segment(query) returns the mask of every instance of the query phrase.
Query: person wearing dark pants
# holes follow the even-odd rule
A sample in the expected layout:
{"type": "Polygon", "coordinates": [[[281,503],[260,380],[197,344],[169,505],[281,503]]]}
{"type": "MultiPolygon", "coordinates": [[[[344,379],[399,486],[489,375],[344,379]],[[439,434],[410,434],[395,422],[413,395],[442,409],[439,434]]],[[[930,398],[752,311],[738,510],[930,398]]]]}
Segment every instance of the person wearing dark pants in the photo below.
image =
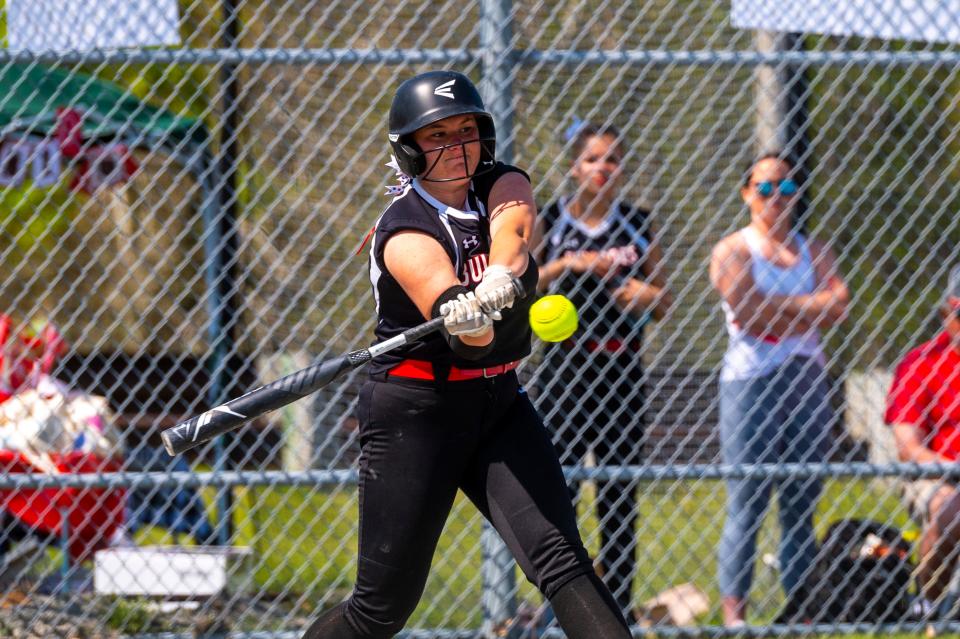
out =
{"type": "MultiPolygon", "coordinates": [[[[634,349],[616,353],[569,346],[551,349],[540,369],[546,380],[544,387],[552,401],[544,404],[548,424],[553,424],[553,442],[562,465],[577,466],[591,450],[597,465],[637,466],[643,464],[644,408],[645,399],[642,361],[634,349]]],[[[600,537],[599,569],[625,614],[631,610],[632,583],[636,573],[637,549],[636,524],[638,515],[636,494],[638,482],[634,480],[597,480],[596,484],[596,508],[600,537]]],[[[570,490],[575,500],[579,494],[578,485],[571,485],[570,490]]]]}
{"type": "MultiPolygon", "coordinates": [[[[649,212],[620,199],[624,139],[615,127],[580,122],[571,136],[572,165],[570,173],[578,188],[572,196],[559,198],[545,207],[538,224],[541,268],[539,290],[568,296],[578,309],[581,328],[567,341],[550,347],[538,372],[538,395],[562,465],[579,465],[591,451],[598,466],[642,465],[645,412],[644,374],[642,356],[644,326],[649,320],[662,318],[673,302],[665,282],[660,250],[652,231],[649,212]]],[[[637,481],[597,481],[597,512],[601,541],[599,559],[601,572],[624,614],[632,611],[632,586],[636,572],[637,481]]]]}
{"type": "Polygon", "coordinates": [[[391,351],[373,359],[359,397],[360,477],[360,521],[357,578],[349,600],[321,615],[306,631],[305,639],[388,639],[403,629],[421,597],[437,542],[458,490],[462,490],[501,535],[527,576],[551,601],[562,629],[570,639],[627,639],[631,634],[609,591],[593,572],[548,434],[514,371],[530,350],[529,308],[534,295],[521,296],[515,283],[518,278],[524,291],[535,291],[538,270],[527,250],[536,214],[530,182],[524,171],[495,161],[494,126],[473,83],[461,73],[442,71],[420,74],[399,86],[391,107],[389,137],[402,180],[393,200],[377,221],[370,250],[370,276],[377,305],[376,341],[382,342],[433,317],[444,317],[444,330],[409,346],[405,352],[391,351]]]}

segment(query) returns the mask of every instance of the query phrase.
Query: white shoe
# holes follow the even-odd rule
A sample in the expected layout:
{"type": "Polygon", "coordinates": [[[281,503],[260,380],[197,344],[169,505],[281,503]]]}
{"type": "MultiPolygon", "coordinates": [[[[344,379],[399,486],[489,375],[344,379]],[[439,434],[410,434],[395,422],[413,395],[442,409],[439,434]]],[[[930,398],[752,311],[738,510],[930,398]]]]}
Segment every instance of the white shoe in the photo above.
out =
{"type": "Polygon", "coordinates": [[[136,544],[133,538],[125,527],[122,526],[115,529],[108,542],[108,546],[112,548],[126,548],[135,547],[136,544]]]}

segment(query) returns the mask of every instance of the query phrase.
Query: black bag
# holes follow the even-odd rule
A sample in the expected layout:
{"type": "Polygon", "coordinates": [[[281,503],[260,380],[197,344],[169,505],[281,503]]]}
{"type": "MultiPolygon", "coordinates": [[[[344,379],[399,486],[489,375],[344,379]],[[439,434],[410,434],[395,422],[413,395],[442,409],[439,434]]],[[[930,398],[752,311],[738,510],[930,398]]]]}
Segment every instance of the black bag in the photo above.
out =
{"type": "Polygon", "coordinates": [[[789,599],[777,619],[777,623],[830,623],[837,622],[860,623],[881,623],[905,620],[909,612],[911,600],[910,589],[913,567],[910,544],[896,527],[870,520],[844,519],[833,523],[828,530],[818,550],[814,567],[802,587],[789,599]]]}

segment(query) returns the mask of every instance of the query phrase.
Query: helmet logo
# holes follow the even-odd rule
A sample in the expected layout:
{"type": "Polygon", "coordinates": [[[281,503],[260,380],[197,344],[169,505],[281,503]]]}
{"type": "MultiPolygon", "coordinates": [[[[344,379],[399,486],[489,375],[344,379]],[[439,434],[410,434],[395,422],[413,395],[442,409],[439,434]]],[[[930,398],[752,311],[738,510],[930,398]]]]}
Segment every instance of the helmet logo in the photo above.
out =
{"type": "Polygon", "coordinates": [[[434,90],[434,95],[445,97],[450,99],[454,99],[455,97],[452,92],[452,89],[457,79],[453,79],[438,86],[434,90]]]}
{"type": "Polygon", "coordinates": [[[399,139],[399,134],[392,133],[388,133],[388,138],[390,142],[397,142],[399,139]]]}

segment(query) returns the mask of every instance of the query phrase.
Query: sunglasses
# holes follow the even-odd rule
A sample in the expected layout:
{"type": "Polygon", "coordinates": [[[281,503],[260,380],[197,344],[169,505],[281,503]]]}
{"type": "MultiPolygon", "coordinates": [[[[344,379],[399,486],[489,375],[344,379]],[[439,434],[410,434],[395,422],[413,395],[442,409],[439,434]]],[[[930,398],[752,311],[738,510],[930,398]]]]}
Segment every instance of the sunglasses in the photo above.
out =
{"type": "Polygon", "coordinates": [[[770,181],[764,181],[755,183],[755,187],[757,194],[764,198],[768,198],[772,196],[775,190],[779,190],[780,194],[784,196],[791,196],[796,194],[799,189],[798,183],[789,177],[778,182],[770,181]]]}

